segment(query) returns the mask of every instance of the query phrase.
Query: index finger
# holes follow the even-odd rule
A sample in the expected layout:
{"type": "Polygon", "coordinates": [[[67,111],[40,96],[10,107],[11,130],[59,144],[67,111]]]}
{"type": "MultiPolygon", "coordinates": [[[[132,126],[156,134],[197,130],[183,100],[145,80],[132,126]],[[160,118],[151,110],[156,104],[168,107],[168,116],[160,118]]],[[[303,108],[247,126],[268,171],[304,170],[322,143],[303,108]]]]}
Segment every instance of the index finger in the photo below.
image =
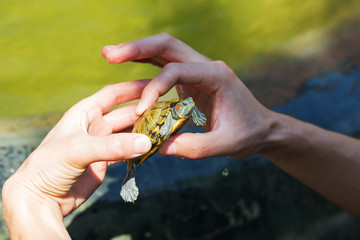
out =
{"type": "Polygon", "coordinates": [[[200,87],[202,91],[209,93],[216,92],[220,87],[222,83],[219,79],[221,79],[218,76],[220,72],[218,67],[219,63],[217,62],[208,62],[204,63],[173,63],[167,64],[159,74],[149,82],[147,86],[145,87],[141,96],[141,99],[136,110],[136,114],[138,115],[142,114],[145,110],[151,106],[156,102],[158,98],[166,93],[174,86],[178,84],[185,85],[192,85],[195,87],[200,87]]]}
{"type": "Polygon", "coordinates": [[[136,80],[138,81],[125,82],[107,85],[97,92],[81,101],[81,104],[87,109],[100,109],[102,113],[103,113],[114,107],[118,105],[132,100],[139,99],[143,90],[150,80],[136,80]]]}
{"type": "Polygon", "coordinates": [[[152,36],[143,38],[129,42],[120,44],[115,46],[105,46],[102,51],[102,55],[111,63],[116,64],[131,61],[151,58],[156,57],[162,57],[166,59],[170,62],[199,62],[210,61],[210,59],[199,53],[181,41],[177,39],[166,33],[162,33],[152,36]]]}
{"type": "Polygon", "coordinates": [[[223,138],[223,133],[218,130],[208,132],[204,133],[184,133],[173,136],[162,145],[159,150],[159,153],[183,158],[196,159],[212,157],[217,156],[225,156],[227,152],[224,150],[227,150],[230,143],[227,140],[221,141],[218,140],[223,138]]]}

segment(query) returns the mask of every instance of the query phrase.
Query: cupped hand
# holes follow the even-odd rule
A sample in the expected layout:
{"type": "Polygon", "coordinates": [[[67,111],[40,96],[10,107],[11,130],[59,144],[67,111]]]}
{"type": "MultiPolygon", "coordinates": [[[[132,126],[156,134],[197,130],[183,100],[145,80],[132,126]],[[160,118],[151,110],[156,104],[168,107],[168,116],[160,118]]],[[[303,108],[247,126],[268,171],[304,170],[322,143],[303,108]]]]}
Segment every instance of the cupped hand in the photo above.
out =
{"type": "Polygon", "coordinates": [[[138,115],[157,101],[158,97],[170,90],[173,86],[177,86],[178,95],[182,98],[192,96],[201,111],[205,113],[208,121],[205,127],[207,133],[184,133],[172,137],[159,149],[160,153],[190,158],[200,158],[224,155],[240,157],[246,157],[261,151],[264,146],[265,139],[271,129],[272,112],[259,103],[231,69],[223,61],[213,61],[197,52],[182,42],[165,33],[160,34],[117,45],[105,46],[102,51],[102,55],[111,63],[115,64],[130,61],[148,63],[162,67],[162,71],[144,88],[141,99],[136,111],[138,115]]]}
{"type": "Polygon", "coordinates": [[[105,87],[93,95],[81,101],[66,112],[60,121],[48,134],[39,146],[28,158],[12,177],[7,180],[5,190],[5,195],[15,190],[24,193],[29,193],[26,197],[40,199],[50,206],[59,206],[61,214],[65,216],[82,204],[96,189],[104,179],[107,167],[113,163],[138,156],[148,151],[151,146],[150,140],[145,135],[129,133],[117,133],[131,126],[137,118],[135,111],[136,105],[130,105],[110,111],[114,106],[140,97],[142,91],[148,81],[133,81],[133,82],[114,84],[105,87]]]}

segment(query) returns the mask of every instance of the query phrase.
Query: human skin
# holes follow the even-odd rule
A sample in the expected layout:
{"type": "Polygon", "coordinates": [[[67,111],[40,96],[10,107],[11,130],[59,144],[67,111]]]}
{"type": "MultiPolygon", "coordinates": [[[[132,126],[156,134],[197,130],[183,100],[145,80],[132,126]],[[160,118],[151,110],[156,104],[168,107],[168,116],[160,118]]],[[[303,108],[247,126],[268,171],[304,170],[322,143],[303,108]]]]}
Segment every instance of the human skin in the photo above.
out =
{"type": "Polygon", "coordinates": [[[63,222],[63,218],[82,204],[96,189],[104,179],[107,167],[111,164],[141,155],[149,151],[151,144],[147,136],[140,134],[118,132],[133,125],[137,117],[135,113],[136,105],[131,105],[108,112],[114,106],[138,98],[148,81],[136,81],[110,85],[105,87],[93,95],[81,101],[66,112],[62,118],[43,140],[39,146],[25,161],[22,165],[4,184],[2,193],[4,216],[12,239],[70,239],[63,222]]]}
{"type": "Polygon", "coordinates": [[[205,127],[207,133],[184,133],[172,137],[159,149],[160,153],[194,159],[225,155],[243,158],[259,153],[290,174],[319,192],[356,216],[360,217],[360,144],[359,140],[344,136],[269,110],[257,101],[246,87],[223,61],[214,61],[198,53],[187,45],[167,34],[161,34],[118,45],[103,47],[102,55],[111,63],[120,63],[129,61],[146,62],[162,67],[162,71],[153,79],[109,85],[93,95],[81,101],[69,110],[18,170],[4,183],[2,195],[5,219],[12,239],[70,239],[63,222],[63,218],[83,203],[96,189],[104,179],[107,167],[111,164],[140,155],[148,151],[152,145],[145,135],[128,133],[116,133],[133,125],[138,115],[153,104],[157,99],[175,85],[181,98],[192,96],[200,110],[206,114],[208,121],[205,127]],[[105,113],[114,106],[141,97],[138,107],[131,105],[105,113]]]}
{"type": "Polygon", "coordinates": [[[359,218],[360,216],[360,141],[295,119],[291,117],[271,111],[258,102],[247,88],[228,66],[223,61],[214,61],[200,54],[182,42],[167,33],[163,33],[121,44],[105,46],[102,51],[102,55],[112,64],[117,64],[129,61],[153,64],[162,68],[161,72],[145,87],[136,111],[138,115],[153,104],[158,98],[175,86],[181,98],[192,96],[200,110],[206,114],[208,121],[205,127],[207,133],[184,133],[171,137],[158,151],[163,154],[196,159],[223,155],[243,158],[256,154],[261,154],[282,169],[359,218]]]}

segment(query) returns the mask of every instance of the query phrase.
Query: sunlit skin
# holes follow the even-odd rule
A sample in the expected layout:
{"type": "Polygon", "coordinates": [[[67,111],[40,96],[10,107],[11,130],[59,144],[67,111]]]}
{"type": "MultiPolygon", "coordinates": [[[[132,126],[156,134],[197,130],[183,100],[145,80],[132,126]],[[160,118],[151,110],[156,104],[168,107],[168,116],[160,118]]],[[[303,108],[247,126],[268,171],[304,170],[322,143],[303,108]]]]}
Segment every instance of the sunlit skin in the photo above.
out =
{"type": "Polygon", "coordinates": [[[151,144],[149,139],[145,135],[132,133],[114,133],[132,126],[137,118],[135,114],[136,105],[130,105],[102,114],[117,105],[138,98],[148,81],[136,81],[106,86],[100,91],[78,103],[65,113],[63,117],[44,139],[40,145],[28,158],[12,177],[7,180],[3,187],[3,200],[4,214],[9,230],[12,239],[71,239],[63,224],[63,218],[87,200],[104,179],[107,167],[111,164],[141,155],[150,150],[151,144]]]}
{"type": "Polygon", "coordinates": [[[196,159],[200,158],[225,155],[243,158],[259,153],[267,158],[284,170],[337,204],[356,216],[360,216],[360,160],[360,141],[340,134],[322,129],[318,127],[269,110],[259,103],[229,67],[223,61],[214,61],[200,54],[182,42],[165,33],[114,46],[107,46],[103,48],[102,55],[111,63],[117,64],[128,61],[145,62],[162,67],[162,71],[145,87],[136,112],[140,114],[173,86],[177,85],[178,94],[182,97],[192,96],[200,110],[205,113],[208,119],[206,127],[207,133],[200,134],[186,133],[171,137],[168,142],[160,148],[159,153],[196,159]]]}
{"type": "Polygon", "coordinates": [[[83,203],[102,182],[108,165],[147,152],[150,148],[150,142],[147,136],[127,133],[113,134],[132,125],[140,114],[155,103],[159,97],[176,85],[181,98],[192,96],[201,112],[205,113],[207,120],[206,133],[184,133],[172,137],[158,150],[163,154],[196,159],[217,156],[234,156],[242,158],[260,153],[284,170],[356,216],[360,217],[360,141],[343,135],[325,130],[315,126],[269,110],[259,103],[232,70],[223,61],[213,61],[197,52],[182,42],[165,33],[113,46],[105,46],[101,52],[108,62],[117,64],[129,61],[151,63],[162,68],[161,72],[151,80],[110,85],[71,108],[14,175],[4,184],[3,191],[4,215],[12,238],[35,239],[70,239],[63,224],[63,217],[83,203]],[[137,107],[132,105],[102,114],[116,105],[141,96],[141,100],[137,107]]]}
{"type": "Polygon", "coordinates": [[[127,166],[127,174],[123,182],[120,194],[124,201],[134,203],[139,193],[139,189],[136,187],[135,176],[136,168],[154,154],[161,145],[169,138],[171,134],[174,134],[182,128],[190,118],[198,126],[202,126],[206,124],[206,118],[204,114],[200,112],[192,98],[189,97],[183,100],[177,99],[169,101],[161,101],[156,103],[144,112],[135,123],[132,132],[140,133],[144,134],[150,138],[152,143],[152,147],[150,151],[143,156],[134,159],[130,159],[127,166]]]}

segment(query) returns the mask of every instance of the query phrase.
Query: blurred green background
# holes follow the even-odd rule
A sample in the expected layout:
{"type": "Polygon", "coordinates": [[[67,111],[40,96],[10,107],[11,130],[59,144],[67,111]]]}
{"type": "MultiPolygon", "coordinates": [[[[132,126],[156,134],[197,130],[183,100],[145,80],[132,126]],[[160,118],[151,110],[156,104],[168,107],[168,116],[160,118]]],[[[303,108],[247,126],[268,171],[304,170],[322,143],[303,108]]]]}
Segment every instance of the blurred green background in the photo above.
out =
{"type": "MultiPolygon", "coordinates": [[[[37,146],[62,113],[72,105],[110,83],[154,77],[160,69],[149,65],[130,63],[111,65],[101,55],[102,46],[116,44],[163,32],[168,32],[212,59],[223,60],[229,65],[262,103],[269,107],[279,106],[307,94],[303,87],[313,78],[329,75],[330,82],[335,78],[346,87],[345,80],[359,75],[360,57],[360,0],[350,0],[193,0],[188,2],[181,0],[127,0],[108,0],[98,1],[88,0],[18,1],[0,0],[0,186],[20,165],[37,146]]],[[[279,239],[275,236],[289,236],[280,239],[309,239],[301,237],[303,233],[313,239],[340,239],[348,233],[354,233],[350,217],[312,192],[304,186],[271,165],[264,167],[255,161],[250,161],[255,167],[233,175],[236,180],[217,180],[217,172],[208,172],[209,176],[197,176],[203,180],[200,191],[213,193],[209,199],[200,197],[196,188],[195,195],[186,190],[157,195],[142,200],[148,208],[149,218],[137,213],[145,211],[140,202],[131,206],[115,203],[89,201],[74,213],[75,218],[66,218],[72,233],[84,233],[84,239],[91,239],[86,235],[106,225],[114,230],[104,229],[101,239],[121,233],[140,234],[139,224],[151,222],[154,226],[163,228],[164,221],[173,221],[179,229],[178,233],[191,234],[182,222],[176,220],[178,215],[198,213],[207,201],[224,202],[224,214],[236,214],[236,206],[227,203],[232,200],[260,202],[261,215],[249,225],[246,221],[238,230],[238,236],[249,234],[249,239],[265,239],[256,236],[259,229],[270,239],[279,239]],[[232,187],[235,195],[219,193],[212,188],[225,182],[227,187],[232,187]],[[111,216],[118,219],[117,208],[130,214],[122,230],[118,227],[124,223],[121,217],[117,223],[111,216]],[[76,220],[77,214],[84,211],[85,226],[81,217],[76,220]],[[181,194],[172,202],[166,203],[175,194],[181,194]],[[157,215],[162,217],[162,221],[155,221],[157,215]],[[102,225],[98,223],[98,219],[104,220],[102,225]],[[332,234],[332,228],[340,235],[332,234]],[[154,211],[158,205],[161,211],[154,211]],[[268,217],[266,211],[272,212],[268,217]],[[172,209],[182,206],[176,211],[172,209]]],[[[309,112],[309,120],[325,119],[337,126],[329,129],[341,131],[349,125],[359,129],[352,136],[359,137],[360,128],[352,115],[354,107],[348,109],[349,114],[345,116],[342,110],[347,103],[335,105],[333,95],[325,95],[333,86],[326,80],[313,100],[325,103],[328,111],[317,110],[318,115],[309,112]],[[346,118],[347,124],[334,120],[334,115],[346,118]]],[[[148,161],[147,176],[151,176],[150,170],[172,175],[180,168],[185,170],[179,173],[192,172],[195,161],[183,161],[177,165],[167,156],[163,162],[171,165],[165,172],[161,161],[148,161]]],[[[360,82],[359,77],[348,91],[335,100],[340,102],[355,92],[360,82]]],[[[9,239],[3,218],[0,213],[0,239],[9,239]]],[[[204,224],[201,232],[206,237],[198,239],[224,239],[222,234],[219,238],[207,237],[207,231],[213,231],[212,226],[204,224]]],[[[211,219],[217,224],[222,218],[208,217],[211,207],[200,220],[211,219]]],[[[111,184],[107,183],[95,195],[100,198],[111,184]]],[[[308,109],[308,105],[301,102],[301,112],[308,109]]],[[[227,164],[228,159],[223,158],[215,162],[227,164]]],[[[119,183],[114,182],[117,196],[119,183]]],[[[164,181],[164,185],[171,183],[164,181]]]]}
{"type": "Polygon", "coordinates": [[[182,40],[200,52],[214,59],[224,60],[240,75],[249,71],[254,71],[253,66],[259,66],[268,56],[290,56],[303,57],[317,51],[319,42],[324,42],[330,32],[352,19],[360,9],[360,2],[356,0],[261,0],[257,1],[237,0],[194,0],[188,3],[178,0],[129,1],[119,0],[90,1],[80,0],[29,1],[19,0],[15,1],[0,0],[0,118],[19,117],[43,113],[62,112],[81,99],[94,92],[106,84],[152,77],[160,70],[151,66],[128,63],[120,65],[111,65],[104,60],[100,53],[103,46],[109,44],[115,44],[162,32],[167,32],[182,40]]]}

